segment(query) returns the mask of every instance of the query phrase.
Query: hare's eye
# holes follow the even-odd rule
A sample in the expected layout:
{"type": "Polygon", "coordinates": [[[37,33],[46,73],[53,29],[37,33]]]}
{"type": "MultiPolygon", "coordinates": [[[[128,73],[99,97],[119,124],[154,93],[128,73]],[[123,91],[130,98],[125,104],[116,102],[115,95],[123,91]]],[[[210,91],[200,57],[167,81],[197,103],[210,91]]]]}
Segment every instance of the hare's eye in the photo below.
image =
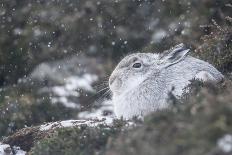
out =
{"type": "Polygon", "coordinates": [[[135,68],[139,68],[143,65],[140,63],[134,63],[132,67],[135,68]]]}

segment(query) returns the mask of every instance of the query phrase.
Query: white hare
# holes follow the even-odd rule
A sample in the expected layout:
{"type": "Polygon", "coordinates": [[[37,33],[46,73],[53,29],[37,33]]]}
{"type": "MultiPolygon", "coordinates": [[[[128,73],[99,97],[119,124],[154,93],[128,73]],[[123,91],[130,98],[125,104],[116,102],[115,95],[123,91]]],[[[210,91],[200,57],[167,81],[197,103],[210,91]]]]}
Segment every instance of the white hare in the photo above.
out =
{"type": "Polygon", "coordinates": [[[173,94],[177,96],[181,96],[185,87],[190,84],[190,80],[195,79],[199,79],[203,81],[220,82],[224,77],[218,70],[208,63],[188,55],[189,49],[186,49],[183,44],[179,44],[171,49],[166,51],[161,54],[149,53],[137,53],[127,56],[117,65],[115,69],[112,73],[109,79],[109,85],[110,89],[113,93],[112,100],[114,107],[114,111],[117,117],[122,117],[125,119],[130,119],[135,116],[143,116],[151,112],[168,107],[167,98],[168,100],[168,95],[172,88],[174,88],[173,94]]]}

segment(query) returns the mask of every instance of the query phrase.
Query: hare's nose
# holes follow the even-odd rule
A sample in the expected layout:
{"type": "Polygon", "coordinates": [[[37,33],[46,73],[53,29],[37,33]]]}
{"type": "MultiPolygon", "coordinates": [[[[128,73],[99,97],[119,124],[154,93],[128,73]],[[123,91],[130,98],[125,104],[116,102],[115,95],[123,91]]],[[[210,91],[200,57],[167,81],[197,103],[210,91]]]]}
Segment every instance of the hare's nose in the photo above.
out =
{"type": "Polygon", "coordinates": [[[109,84],[112,85],[116,78],[116,76],[111,76],[109,79],[109,84]]]}

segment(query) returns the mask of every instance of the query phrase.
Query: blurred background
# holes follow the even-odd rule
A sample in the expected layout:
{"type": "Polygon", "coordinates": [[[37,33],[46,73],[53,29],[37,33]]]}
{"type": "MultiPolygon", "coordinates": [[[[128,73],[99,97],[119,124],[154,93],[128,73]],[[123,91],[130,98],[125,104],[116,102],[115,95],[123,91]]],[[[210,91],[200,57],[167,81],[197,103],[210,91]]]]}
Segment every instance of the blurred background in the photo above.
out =
{"type": "Polygon", "coordinates": [[[36,125],[46,122],[61,120],[87,118],[98,116],[111,115],[110,106],[102,100],[109,97],[107,90],[107,80],[114,67],[121,58],[130,53],[137,52],[160,52],[182,42],[192,49],[191,54],[209,62],[225,74],[230,74],[232,70],[231,20],[232,6],[229,0],[181,0],[177,1],[165,0],[1,0],[0,5],[0,137],[8,135],[16,130],[27,126],[36,125]]]}

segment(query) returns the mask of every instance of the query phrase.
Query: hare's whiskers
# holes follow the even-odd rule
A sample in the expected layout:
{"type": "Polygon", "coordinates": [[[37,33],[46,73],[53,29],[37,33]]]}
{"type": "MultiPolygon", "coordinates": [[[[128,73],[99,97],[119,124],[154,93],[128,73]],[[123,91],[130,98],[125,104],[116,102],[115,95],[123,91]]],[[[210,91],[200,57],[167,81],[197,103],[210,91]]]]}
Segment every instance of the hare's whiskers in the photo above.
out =
{"type": "Polygon", "coordinates": [[[97,92],[96,94],[98,94],[110,88],[108,87],[106,87],[98,91],[97,92]]]}
{"type": "Polygon", "coordinates": [[[105,99],[106,101],[107,96],[108,98],[110,94],[111,96],[111,92],[109,88],[107,91],[96,100],[97,103],[102,103],[105,99]]]}

